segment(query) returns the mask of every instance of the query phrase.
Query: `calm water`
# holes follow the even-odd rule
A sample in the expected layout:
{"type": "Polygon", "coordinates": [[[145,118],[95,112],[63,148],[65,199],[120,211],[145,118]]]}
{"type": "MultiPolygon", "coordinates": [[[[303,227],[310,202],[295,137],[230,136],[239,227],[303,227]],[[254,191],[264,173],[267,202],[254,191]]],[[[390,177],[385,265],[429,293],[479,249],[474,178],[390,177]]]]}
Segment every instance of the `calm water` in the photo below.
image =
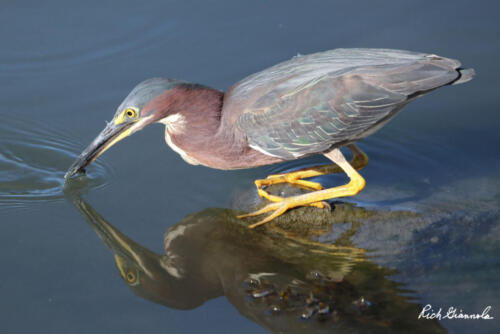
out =
{"type": "MultiPolygon", "coordinates": [[[[171,333],[360,332],[377,332],[500,333],[500,150],[499,76],[500,36],[497,2],[443,1],[428,3],[407,2],[257,1],[238,3],[234,1],[3,1],[0,5],[0,217],[0,316],[2,332],[99,333],[167,332],[171,333]],[[148,77],[163,76],[198,82],[224,90],[243,77],[290,57],[338,47],[387,47],[429,52],[460,59],[465,66],[475,68],[478,76],[468,84],[441,89],[412,103],[381,131],[359,144],[372,159],[363,172],[368,185],[360,195],[335,205],[334,228],[321,226],[320,213],[309,212],[313,225],[301,229],[248,232],[235,218],[235,210],[247,209],[258,202],[252,180],[269,174],[326,161],[319,157],[249,170],[226,172],[188,165],[164,144],[162,126],[152,126],[119,144],[88,168],[90,172],[63,191],[63,175],[75,157],[110,120],[117,106],[135,84],[148,77]],[[435,309],[455,307],[466,313],[481,313],[488,306],[493,320],[417,320],[418,314],[427,303],[435,309]]],[[[319,179],[324,185],[335,185],[345,180],[339,175],[319,179]]]]}

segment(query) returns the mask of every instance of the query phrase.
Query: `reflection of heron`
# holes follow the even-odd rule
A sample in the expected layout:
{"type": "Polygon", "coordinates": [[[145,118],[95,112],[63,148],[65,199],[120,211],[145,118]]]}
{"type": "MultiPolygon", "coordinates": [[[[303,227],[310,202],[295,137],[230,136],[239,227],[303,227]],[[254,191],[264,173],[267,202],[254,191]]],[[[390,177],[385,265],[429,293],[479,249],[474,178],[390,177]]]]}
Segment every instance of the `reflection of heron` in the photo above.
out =
{"type": "Polygon", "coordinates": [[[209,209],[190,215],[169,229],[165,235],[165,255],[156,254],[131,240],[107,222],[85,202],[76,197],[72,201],[104,243],[112,250],[120,275],[132,291],[143,298],[174,308],[187,309],[195,308],[210,299],[223,295],[245,316],[273,332],[298,333],[310,332],[329,333],[338,330],[345,332],[397,332],[401,329],[409,333],[441,333],[445,331],[436,320],[416,320],[420,308],[407,297],[400,296],[403,292],[398,284],[385,277],[395,272],[371,263],[363,256],[363,250],[350,247],[338,247],[292,239],[276,233],[248,233],[246,226],[239,223],[233,211],[220,209],[209,209]]]}
{"type": "Polygon", "coordinates": [[[267,222],[293,207],[309,205],[323,207],[328,199],[355,195],[364,188],[365,181],[357,171],[367,164],[367,157],[353,143],[375,132],[391,119],[410,101],[441,86],[466,82],[474,75],[473,69],[461,69],[459,61],[433,55],[406,51],[383,49],[338,49],[305,56],[299,56],[246,78],[234,85],[225,93],[203,86],[170,79],[150,79],[139,84],[120,105],[113,119],[70,168],[66,176],[70,176],[81,170],[116,142],[154,122],[166,124],[165,141],[188,162],[221,169],[247,168],[300,158],[312,154],[323,154],[337,165],[323,166],[280,175],[271,175],[266,180],[256,180],[259,195],[273,202],[262,209],[242,217],[272,213],[251,228],[267,222]],[[261,188],[283,181],[317,190],[311,193],[285,198],[272,195],[261,188]],[[351,180],[345,185],[324,190],[320,184],[302,179],[324,174],[344,171],[351,180]],[[350,164],[339,150],[340,146],[347,146],[355,155],[350,164]]]}

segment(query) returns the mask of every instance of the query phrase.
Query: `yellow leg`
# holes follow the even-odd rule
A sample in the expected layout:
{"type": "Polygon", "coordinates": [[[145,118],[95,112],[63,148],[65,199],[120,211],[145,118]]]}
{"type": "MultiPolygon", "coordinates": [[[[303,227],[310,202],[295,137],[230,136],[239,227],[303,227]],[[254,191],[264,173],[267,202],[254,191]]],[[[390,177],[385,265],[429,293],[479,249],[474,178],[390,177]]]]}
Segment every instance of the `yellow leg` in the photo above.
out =
{"type": "MultiPolygon", "coordinates": [[[[306,168],[290,173],[271,175],[264,179],[260,179],[255,181],[258,193],[260,197],[265,198],[273,202],[278,202],[283,200],[283,198],[278,196],[272,195],[262,189],[265,186],[282,183],[288,183],[297,185],[315,190],[322,190],[323,188],[320,183],[303,180],[302,179],[328,174],[339,173],[343,171],[338,165],[334,164],[330,165],[325,165],[306,168]]],[[[359,170],[365,167],[368,163],[368,156],[354,144],[351,144],[347,146],[353,154],[353,157],[350,163],[354,169],[359,170]]],[[[316,206],[321,208],[323,207],[322,203],[311,203],[310,205],[316,206]]]]}
{"type": "Polygon", "coordinates": [[[361,175],[347,162],[339,149],[335,149],[330,152],[325,154],[325,156],[332,160],[337,165],[349,176],[350,180],[348,184],[341,186],[317,191],[296,196],[289,197],[273,203],[271,203],[261,209],[249,214],[238,216],[241,218],[260,215],[268,212],[272,212],[269,216],[258,222],[249,226],[251,229],[266,223],[279,216],[289,209],[300,206],[310,205],[311,204],[334,198],[349,196],[353,196],[359,193],[365,186],[365,181],[361,175]]]}

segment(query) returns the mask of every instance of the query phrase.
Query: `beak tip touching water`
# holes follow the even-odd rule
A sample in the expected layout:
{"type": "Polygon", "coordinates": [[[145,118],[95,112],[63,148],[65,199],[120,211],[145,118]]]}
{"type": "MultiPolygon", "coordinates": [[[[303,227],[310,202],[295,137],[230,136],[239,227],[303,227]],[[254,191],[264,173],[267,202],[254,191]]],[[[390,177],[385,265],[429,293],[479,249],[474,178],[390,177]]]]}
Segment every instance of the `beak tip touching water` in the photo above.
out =
{"type": "Polygon", "coordinates": [[[67,181],[77,174],[86,174],[85,167],[89,164],[85,162],[86,158],[85,160],[82,153],[69,168],[67,172],[65,173],[64,177],[65,181],[67,181]]]}
{"type": "Polygon", "coordinates": [[[100,156],[106,150],[117,142],[129,135],[130,131],[131,123],[117,124],[110,122],[106,127],[94,140],[78,157],[65,174],[65,181],[67,181],[76,174],[80,173],[81,174],[85,173],[85,167],[87,166],[100,156]]]}
{"type": "Polygon", "coordinates": [[[79,169],[72,166],[68,170],[65,174],[64,177],[65,181],[67,181],[73,177],[74,175],[79,174],[85,174],[86,172],[84,168],[81,168],[79,169]]]}

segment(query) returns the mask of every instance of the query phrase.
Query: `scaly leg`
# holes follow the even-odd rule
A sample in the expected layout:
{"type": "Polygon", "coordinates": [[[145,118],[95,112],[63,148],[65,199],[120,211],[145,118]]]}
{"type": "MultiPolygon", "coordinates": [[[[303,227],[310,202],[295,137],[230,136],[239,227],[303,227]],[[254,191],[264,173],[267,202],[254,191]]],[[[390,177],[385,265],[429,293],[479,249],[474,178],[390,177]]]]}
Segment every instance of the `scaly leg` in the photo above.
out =
{"type": "MultiPolygon", "coordinates": [[[[271,175],[264,179],[259,179],[255,181],[258,193],[260,197],[265,198],[273,202],[279,202],[283,200],[283,197],[269,194],[268,192],[262,189],[265,186],[282,183],[288,183],[297,185],[315,190],[322,190],[323,188],[320,183],[303,180],[302,179],[328,174],[339,173],[343,171],[337,164],[332,164],[305,168],[293,172],[282,174],[271,175]]],[[[350,163],[354,169],[359,170],[365,167],[368,163],[368,156],[354,144],[347,145],[353,154],[353,157],[350,163]]],[[[323,203],[312,203],[308,205],[324,208],[323,203]]]]}
{"type": "Polygon", "coordinates": [[[349,176],[350,180],[349,184],[328,189],[320,190],[313,192],[291,197],[283,198],[282,201],[271,203],[261,209],[249,214],[238,216],[238,218],[242,218],[260,215],[264,213],[272,211],[270,215],[258,222],[249,226],[249,228],[254,228],[266,223],[279,216],[289,209],[300,206],[304,206],[334,198],[349,196],[353,196],[359,193],[365,186],[365,181],[361,175],[347,161],[339,149],[335,149],[323,155],[330,159],[344,171],[349,176]]]}

